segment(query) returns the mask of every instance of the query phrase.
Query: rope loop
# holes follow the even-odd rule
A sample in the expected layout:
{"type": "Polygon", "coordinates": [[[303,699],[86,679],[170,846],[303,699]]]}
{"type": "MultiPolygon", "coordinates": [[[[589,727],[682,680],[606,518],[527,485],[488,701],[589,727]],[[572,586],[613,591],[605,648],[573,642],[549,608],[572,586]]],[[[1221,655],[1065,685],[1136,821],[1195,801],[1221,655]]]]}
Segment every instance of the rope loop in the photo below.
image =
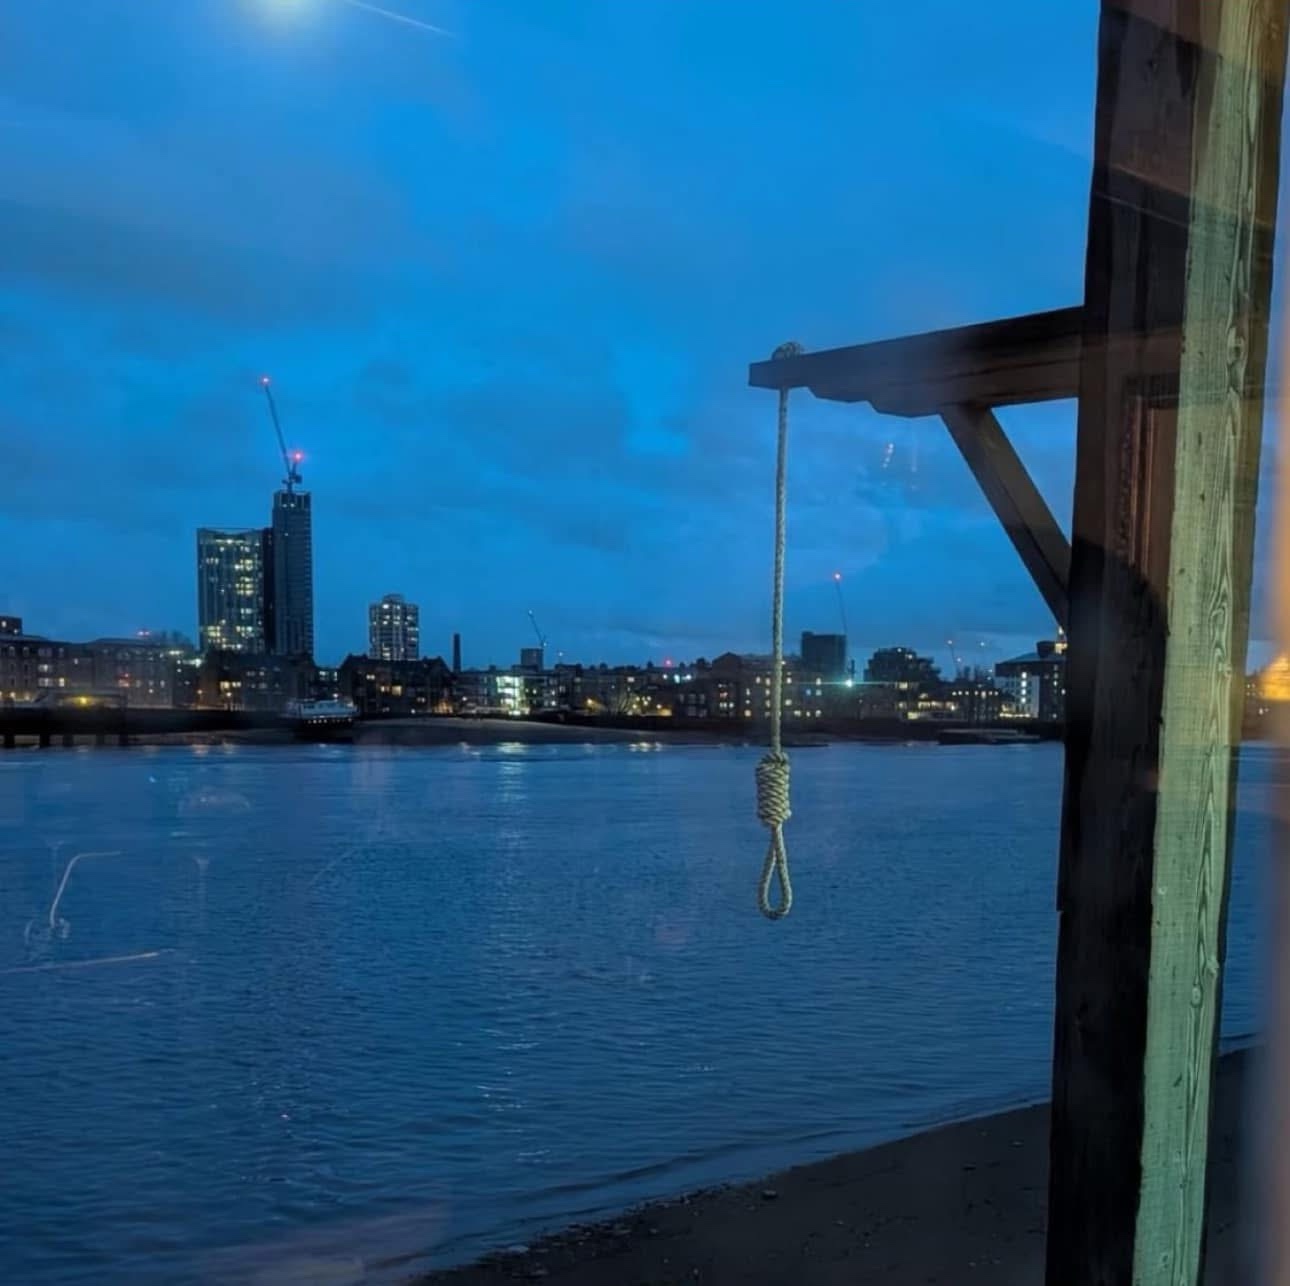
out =
{"type": "Polygon", "coordinates": [[[768,919],[777,920],[789,914],[793,900],[793,894],[782,828],[778,823],[772,828],[770,841],[760,877],[758,893],[759,910],[768,919]],[[778,878],[780,889],[780,897],[777,903],[771,904],[772,883],[778,878]]]}

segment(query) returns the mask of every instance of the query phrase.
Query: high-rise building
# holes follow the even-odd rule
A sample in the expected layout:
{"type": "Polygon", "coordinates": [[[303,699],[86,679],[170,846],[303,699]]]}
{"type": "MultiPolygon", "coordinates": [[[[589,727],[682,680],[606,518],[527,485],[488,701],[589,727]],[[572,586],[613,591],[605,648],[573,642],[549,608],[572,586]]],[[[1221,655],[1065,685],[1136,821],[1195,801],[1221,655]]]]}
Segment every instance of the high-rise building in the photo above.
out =
{"type": "Polygon", "coordinates": [[[407,602],[402,594],[388,594],[369,606],[369,657],[385,661],[415,661],[419,659],[419,609],[417,605],[407,602]]]}
{"type": "Polygon", "coordinates": [[[271,527],[266,536],[268,573],[266,577],[269,650],[278,655],[312,657],[314,646],[311,494],[288,486],[274,493],[271,527]]]}
{"type": "Polygon", "coordinates": [[[843,681],[847,675],[847,639],[845,634],[819,634],[806,631],[801,634],[801,665],[805,672],[825,681],[843,681]]]}
{"type": "Polygon", "coordinates": [[[263,652],[266,646],[263,541],[261,529],[237,530],[202,528],[197,531],[197,570],[199,645],[203,652],[212,649],[237,652],[263,652]]]}

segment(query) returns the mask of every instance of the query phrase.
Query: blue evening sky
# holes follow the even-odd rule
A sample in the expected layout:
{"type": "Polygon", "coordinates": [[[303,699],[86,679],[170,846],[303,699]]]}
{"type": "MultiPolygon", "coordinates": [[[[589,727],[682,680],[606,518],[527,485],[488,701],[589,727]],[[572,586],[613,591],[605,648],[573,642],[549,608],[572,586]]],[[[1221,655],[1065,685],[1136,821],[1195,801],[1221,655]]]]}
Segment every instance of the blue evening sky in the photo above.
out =
{"type": "MultiPolygon", "coordinates": [[[[194,528],[263,525],[281,469],[256,377],[270,371],[314,501],[318,654],[325,661],[365,647],[366,603],[391,590],[421,603],[425,650],[445,653],[459,628],[468,664],[508,663],[529,639],[528,609],[570,659],[645,660],[767,648],[774,397],[746,387],[746,365],[792,337],[812,349],[1076,303],[1081,296],[1095,62],[1093,0],[774,4],[753,0],[74,0],[41,0],[0,10],[0,380],[0,609],[22,613],[31,632],[75,638],[153,627],[195,631],[194,528]]],[[[993,660],[1052,632],[1044,607],[939,424],[816,403],[803,393],[793,407],[788,630],[837,626],[832,571],[843,571],[854,652],[890,642],[993,660]]],[[[1074,411],[1066,403],[1003,417],[1063,523],[1069,520],[1074,411]]]]}

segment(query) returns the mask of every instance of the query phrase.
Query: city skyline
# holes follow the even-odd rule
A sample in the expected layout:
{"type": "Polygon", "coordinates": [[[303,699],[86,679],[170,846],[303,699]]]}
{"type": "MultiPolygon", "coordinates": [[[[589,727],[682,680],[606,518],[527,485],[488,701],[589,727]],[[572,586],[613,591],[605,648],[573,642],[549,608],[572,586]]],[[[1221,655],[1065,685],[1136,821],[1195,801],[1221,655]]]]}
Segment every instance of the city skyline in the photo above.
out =
{"type": "MultiPolygon", "coordinates": [[[[337,666],[319,665],[307,655],[248,650],[248,644],[261,643],[266,611],[261,552],[267,545],[267,531],[222,532],[205,529],[198,534],[198,578],[219,612],[202,627],[212,646],[198,653],[189,640],[173,635],[62,641],[28,632],[21,618],[0,615],[0,705],[6,710],[99,708],[282,714],[294,702],[344,700],[362,717],[470,715],[688,718],[740,724],[770,717],[772,658],[724,651],[709,658],[683,658],[629,666],[556,659],[547,666],[543,646],[521,648],[518,662],[506,667],[471,668],[436,657],[417,657],[416,605],[393,593],[370,606],[370,651],[348,655],[337,666]]],[[[1007,717],[1061,723],[1065,696],[1065,639],[1037,642],[1033,652],[989,668],[957,666],[943,675],[935,661],[899,644],[874,651],[859,674],[846,663],[847,637],[802,632],[798,651],[785,654],[783,709],[786,720],[892,720],[975,724],[1007,717]]],[[[1257,691],[1264,691],[1266,676],[1253,675],[1257,691]]]]}
{"type": "MultiPolygon", "coordinates": [[[[544,658],[544,647],[520,647],[518,660],[504,666],[462,666],[455,637],[451,665],[441,656],[417,655],[417,606],[392,593],[369,606],[369,651],[349,654],[336,666],[303,656],[246,651],[246,630],[234,633],[233,646],[196,651],[190,640],[172,633],[62,641],[28,631],[20,617],[0,614],[0,704],[9,709],[50,702],[55,706],[118,705],[175,711],[221,709],[280,714],[292,701],[344,699],[363,716],[453,715],[657,717],[741,722],[769,718],[771,657],[726,649],[709,657],[682,657],[624,665],[590,659],[544,658]]],[[[977,726],[1011,718],[1061,725],[1065,714],[1067,636],[1061,629],[1023,654],[987,664],[972,664],[952,655],[948,666],[903,644],[887,644],[847,665],[847,636],[802,631],[796,651],[785,651],[783,714],[789,720],[829,719],[846,724],[878,719],[977,726]]],[[[257,597],[235,583],[253,569],[265,532],[201,532],[218,568],[213,579],[245,602],[254,632],[257,597]]],[[[1262,720],[1285,699],[1288,658],[1284,654],[1245,673],[1245,728],[1255,737],[1262,720]]],[[[199,577],[211,574],[199,560],[199,577]]]]}
{"type": "MultiPolygon", "coordinates": [[[[781,10],[750,0],[736,22],[716,7],[660,4],[646,13],[587,2],[556,8],[408,0],[412,15],[455,33],[449,41],[342,6],[192,0],[183,5],[77,7],[50,0],[10,14],[0,224],[12,261],[0,317],[9,485],[0,490],[0,542],[17,553],[0,586],[0,605],[61,638],[128,634],[141,627],[194,630],[190,542],[198,524],[257,527],[279,462],[256,382],[271,369],[290,445],[304,450],[314,503],[316,653],[327,658],[365,650],[365,605],[392,584],[422,604],[425,648],[446,655],[454,630],[475,662],[509,663],[535,610],[555,651],[620,660],[767,647],[774,401],[745,386],[747,365],[790,337],[813,349],[1073,303],[1082,289],[1096,10],[1005,2],[990,25],[951,0],[920,0],[910,7],[837,6],[786,33],[781,10]],[[845,167],[817,128],[824,107],[848,141],[845,167]]],[[[832,572],[843,572],[855,651],[898,637],[929,653],[960,637],[1000,659],[1052,631],[1048,614],[942,428],[795,397],[790,466],[788,615],[801,629],[837,629],[832,572]]],[[[1074,409],[1061,405],[1006,413],[1007,427],[1063,525],[1069,519],[1074,409]]],[[[1254,657],[1264,621],[1260,546],[1254,657]]]]}

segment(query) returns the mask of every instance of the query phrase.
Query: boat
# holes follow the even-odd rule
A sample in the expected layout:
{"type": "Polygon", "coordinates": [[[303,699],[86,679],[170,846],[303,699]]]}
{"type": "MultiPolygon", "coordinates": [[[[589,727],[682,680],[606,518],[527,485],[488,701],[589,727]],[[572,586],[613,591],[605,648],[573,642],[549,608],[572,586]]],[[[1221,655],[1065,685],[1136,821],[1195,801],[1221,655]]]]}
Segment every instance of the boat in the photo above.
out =
{"type": "Polygon", "coordinates": [[[1038,735],[1013,729],[1007,729],[972,727],[944,728],[938,732],[937,739],[941,745],[1006,745],[1038,743],[1041,739],[1038,735]]]}
{"type": "Polygon", "coordinates": [[[353,741],[357,709],[350,701],[332,699],[328,700],[299,700],[288,703],[285,716],[295,737],[300,740],[319,742],[353,741]]]}

